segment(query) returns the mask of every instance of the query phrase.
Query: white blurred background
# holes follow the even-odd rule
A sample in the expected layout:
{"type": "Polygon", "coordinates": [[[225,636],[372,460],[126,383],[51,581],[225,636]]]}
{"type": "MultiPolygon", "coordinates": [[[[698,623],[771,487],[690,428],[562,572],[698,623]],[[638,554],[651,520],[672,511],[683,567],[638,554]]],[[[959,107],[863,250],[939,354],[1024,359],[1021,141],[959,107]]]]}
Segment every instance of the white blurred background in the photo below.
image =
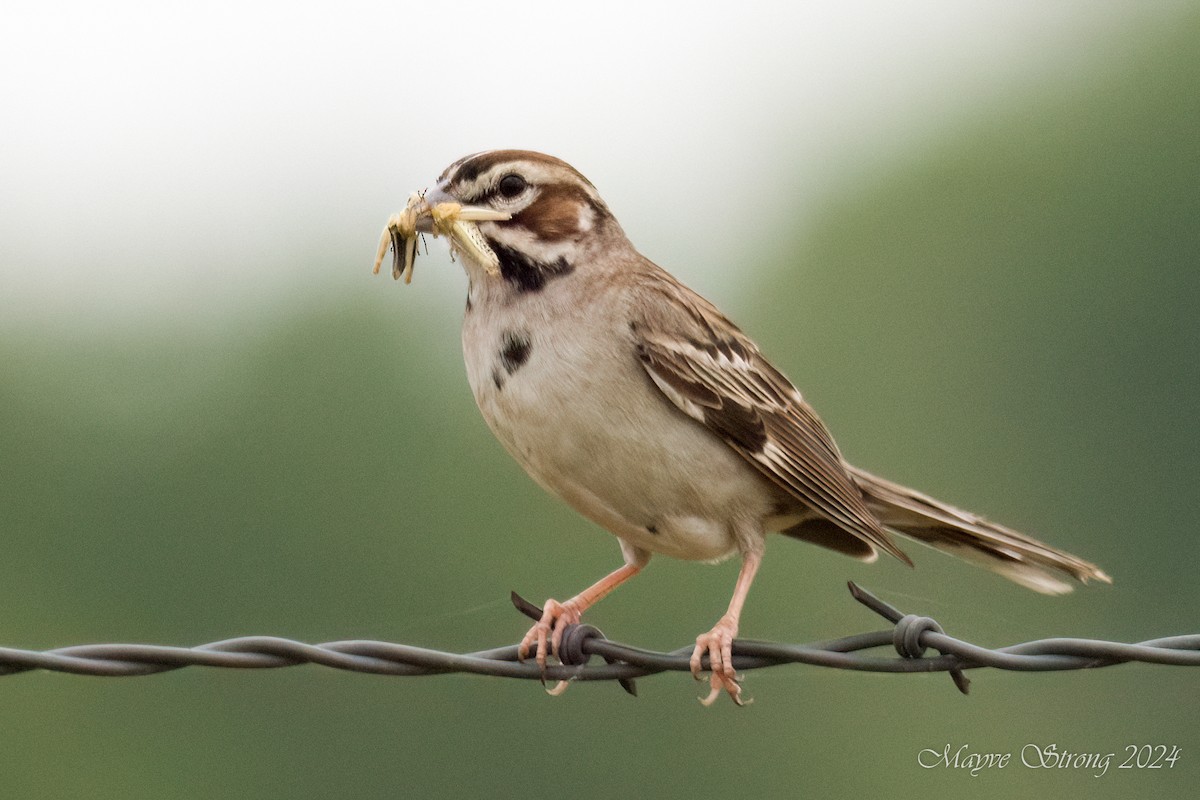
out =
{"type": "Polygon", "coordinates": [[[454,158],[499,146],[545,150],[571,161],[597,184],[634,240],[650,257],[704,285],[738,278],[745,241],[778,224],[802,227],[813,205],[931,134],[1020,93],[1052,73],[1058,83],[1092,64],[1134,18],[1169,14],[1171,4],[1056,2],[963,3],[951,1],[789,4],[748,2],[719,6],[640,3],[352,2],[333,4],[225,2],[198,4],[9,2],[0,18],[0,330],[29,323],[110,325],[152,318],[199,326],[312,287],[332,287],[365,275],[383,220],[454,158]]]}

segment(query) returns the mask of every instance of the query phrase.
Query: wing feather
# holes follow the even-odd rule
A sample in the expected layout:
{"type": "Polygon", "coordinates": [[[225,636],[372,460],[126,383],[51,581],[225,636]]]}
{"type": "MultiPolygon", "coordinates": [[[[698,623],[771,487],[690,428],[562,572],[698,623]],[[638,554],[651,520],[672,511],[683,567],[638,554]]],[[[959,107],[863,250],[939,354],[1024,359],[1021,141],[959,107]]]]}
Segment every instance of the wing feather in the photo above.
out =
{"type": "Polygon", "coordinates": [[[776,485],[849,534],[912,565],[866,505],[826,427],[792,384],[761,355],[755,345],[713,307],[697,296],[681,296],[675,288],[669,308],[686,310],[687,317],[666,320],[649,313],[633,325],[640,361],[654,383],[681,411],[705,425],[776,485]]]}

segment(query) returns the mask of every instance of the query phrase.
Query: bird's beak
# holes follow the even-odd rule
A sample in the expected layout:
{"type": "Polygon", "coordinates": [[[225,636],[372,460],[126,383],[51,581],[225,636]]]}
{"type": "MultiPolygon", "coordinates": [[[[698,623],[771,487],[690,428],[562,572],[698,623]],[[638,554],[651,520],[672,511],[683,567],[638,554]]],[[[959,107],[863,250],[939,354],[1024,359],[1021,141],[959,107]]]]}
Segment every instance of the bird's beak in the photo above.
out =
{"type": "Polygon", "coordinates": [[[419,210],[416,220],[416,232],[435,235],[439,232],[435,228],[432,209],[436,206],[452,203],[459,204],[458,199],[445,190],[440,184],[420,194],[424,200],[424,204],[419,210]]]}
{"type": "Polygon", "coordinates": [[[418,234],[446,235],[450,242],[452,255],[457,251],[482,266],[490,274],[499,274],[499,260],[474,223],[482,221],[501,221],[510,219],[512,214],[480,206],[464,206],[440,185],[423,193],[413,193],[404,211],[392,215],[382,235],[373,270],[377,274],[389,246],[394,250],[393,277],[398,279],[403,275],[406,283],[411,282],[418,234]]]}

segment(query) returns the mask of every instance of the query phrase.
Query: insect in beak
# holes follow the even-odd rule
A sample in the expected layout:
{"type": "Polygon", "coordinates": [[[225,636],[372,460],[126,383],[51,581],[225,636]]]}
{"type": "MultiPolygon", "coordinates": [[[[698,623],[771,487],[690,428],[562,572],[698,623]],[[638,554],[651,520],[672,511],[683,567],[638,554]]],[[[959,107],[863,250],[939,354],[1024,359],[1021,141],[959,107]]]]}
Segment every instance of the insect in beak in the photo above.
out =
{"type": "Polygon", "coordinates": [[[372,273],[377,275],[390,245],[394,255],[392,272],[395,280],[404,277],[405,283],[411,282],[416,255],[417,238],[419,234],[445,235],[450,242],[452,255],[459,251],[473,261],[483,266],[489,275],[499,275],[499,260],[474,223],[481,221],[503,221],[511,218],[512,214],[478,206],[465,206],[453,201],[438,202],[432,205],[425,199],[424,192],[414,192],[403,211],[392,214],[382,234],[372,273]]]}

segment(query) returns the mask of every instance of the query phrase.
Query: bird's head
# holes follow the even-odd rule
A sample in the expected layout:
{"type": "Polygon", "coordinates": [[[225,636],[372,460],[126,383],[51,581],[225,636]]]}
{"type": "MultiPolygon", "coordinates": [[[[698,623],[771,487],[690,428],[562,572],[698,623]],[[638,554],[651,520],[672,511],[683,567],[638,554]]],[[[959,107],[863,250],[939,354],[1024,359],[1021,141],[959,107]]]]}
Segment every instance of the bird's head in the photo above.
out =
{"type": "MultiPolygon", "coordinates": [[[[467,156],[451,164],[439,177],[436,185],[412,200],[407,211],[388,222],[392,245],[397,247],[397,275],[405,272],[412,259],[401,260],[399,241],[421,232],[447,236],[462,259],[472,281],[499,278],[521,291],[538,291],[557,275],[570,274],[593,249],[627,243],[623,233],[591,182],[567,163],[549,155],[523,150],[493,150],[467,156]]],[[[380,252],[386,251],[387,232],[380,252]]]]}

